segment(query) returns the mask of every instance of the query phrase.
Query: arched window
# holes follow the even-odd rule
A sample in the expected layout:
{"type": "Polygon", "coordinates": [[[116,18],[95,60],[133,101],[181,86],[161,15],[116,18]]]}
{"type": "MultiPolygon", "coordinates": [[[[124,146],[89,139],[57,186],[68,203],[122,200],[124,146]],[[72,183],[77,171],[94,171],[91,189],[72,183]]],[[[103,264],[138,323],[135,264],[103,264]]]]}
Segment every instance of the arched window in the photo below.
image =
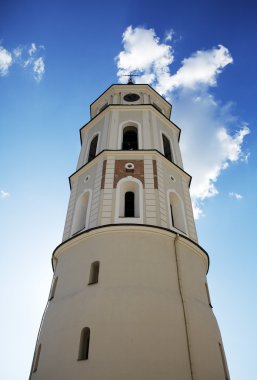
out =
{"type": "Polygon", "coordinates": [[[115,221],[118,223],[129,223],[127,222],[136,223],[143,223],[143,186],[142,182],[138,179],[133,177],[125,177],[118,182],[116,190],[116,198],[115,221]]]}
{"type": "Polygon", "coordinates": [[[173,158],[172,154],[171,145],[169,140],[163,133],[162,135],[163,145],[163,149],[164,155],[169,161],[173,162],[173,158]]]}
{"type": "Polygon", "coordinates": [[[91,141],[89,151],[88,157],[88,161],[89,163],[92,159],[93,160],[96,155],[98,139],[98,135],[96,135],[91,141]]]}
{"type": "Polygon", "coordinates": [[[33,373],[37,371],[39,361],[41,349],[41,344],[38,345],[40,346],[38,346],[34,356],[33,367],[32,371],[33,373]]]}
{"type": "Polygon", "coordinates": [[[90,195],[89,191],[86,191],[79,197],[76,203],[74,214],[72,229],[72,234],[76,233],[86,228],[87,224],[88,211],[89,199],[90,195]]]}
{"type": "Polygon", "coordinates": [[[59,277],[55,277],[53,280],[52,286],[50,292],[49,297],[49,301],[53,299],[55,294],[57,284],[58,278],[59,277]]]}
{"type": "Polygon", "coordinates": [[[138,132],[136,127],[132,126],[128,126],[123,129],[123,136],[122,149],[125,150],[137,150],[138,148],[138,132]]]}
{"type": "Polygon", "coordinates": [[[90,272],[89,281],[88,285],[92,285],[93,284],[98,283],[99,274],[100,262],[98,261],[96,261],[91,264],[90,272]]]}
{"type": "Polygon", "coordinates": [[[171,191],[168,196],[169,207],[170,213],[170,226],[175,228],[179,230],[184,233],[186,233],[186,228],[184,212],[182,202],[178,194],[173,191],[171,191]]]}
{"type": "Polygon", "coordinates": [[[79,349],[78,360],[87,360],[89,356],[89,351],[90,333],[90,328],[86,327],[84,327],[81,332],[79,349]]]}
{"type": "Polygon", "coordinates": [[[135,215],[135,196],[134,192],[130,191],[127,191],[125,194],[124,200],[125,202],[124,208],[125,208],[124,216],[127,217],[134,217],[135,215]]]}

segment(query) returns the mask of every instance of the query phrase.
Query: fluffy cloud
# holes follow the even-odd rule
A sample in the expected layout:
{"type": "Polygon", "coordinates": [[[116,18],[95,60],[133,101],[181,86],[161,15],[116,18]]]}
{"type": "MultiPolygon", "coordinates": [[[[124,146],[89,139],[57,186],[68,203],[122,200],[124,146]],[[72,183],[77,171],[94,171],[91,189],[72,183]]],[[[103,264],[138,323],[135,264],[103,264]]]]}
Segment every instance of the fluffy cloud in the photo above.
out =
{"type": "Polygon", "coordinates": [[[136,83],[149,83],[160,93],[168,99],[172,99],[174,110],[172,115],[175,122],[182,127],[181,148],[185,168],[192,176],[191,193],[195,215],[198,218],[202,213],[203,201],[218,194],[216,184],[221,172],[229,167],[233,163],[241,160],[247,162],[247,156],[242,150],[244,138],[250,131],[247,125],[239,122],[238,118],[233,115],[233,104],[221,104],[209,91],[210,87],[216,86],[218,77],[226,66],[232,63],[233,59],[228,49],[222,45],[206,50],[200,50],[193,53],[190,57],[183,59],[181,66],[176,73],[171,74],[170,67],[174,59],[174,50],[171,44],[174,35],[173,31],[168,32],[162,42],[153,29],[147,29],[139,27],[133,29],[130,25],[123,34],[123,49],[116,58],[119,80],[124,83],[128,80],[124,75],[136,71],[138,75],[135,79],[136,83]]]}
{"type": "Polygon", "coordinates": [[[43,45],[38,46],[34,43],[31,43],[30,47],[26,46],[19,46],[15,48],[12,52],[7,51],[4,47],[0,47],[0,75],[3,76],[7,75],[9,67],[14,63],[19,65],[24,68],[32,70],[34,78],[39,83],[42,79],[45,69],[44,59],[42,55],[44,49],[45,49],[43,45]]]}
{"type": "Polygon", "coordinates": [[[153,29],[135,28],[134,30],[130,25],[123,34],[123,40],[124,50],[120,52],[116,59],[118,70],[118,77],[121,82],[126,82],[127,78],[123,76],[137,69],[142,74],[140,77],[140,82],[144,81],[150,83],[154,82],[159,71],[164,67],[168,67],[173,61],[173,55],[171,46],[160,42],[153,29]]]}
{"type": "Polygon", "coordinates": [[[240,194],[235,192],[231,192],[230,191],[229,196],[237,200],[240,200],[244,197],[240,194]]]}
{"type": "Polygon", "coordinates": [[[9,68],[12,64],[12,57],[11,53],[6,50],[6,49],[1,46],[0,47],[0,75],[3,76],[7,75],[8,73],[9,68]]]}
{"type": "Polygon", "coordinates": [[[4,199],[5,198],[9,197],[10,195],[10,193],[8,192],[3,191],[5,190],[0,190],[0,198],[4,199]]]}

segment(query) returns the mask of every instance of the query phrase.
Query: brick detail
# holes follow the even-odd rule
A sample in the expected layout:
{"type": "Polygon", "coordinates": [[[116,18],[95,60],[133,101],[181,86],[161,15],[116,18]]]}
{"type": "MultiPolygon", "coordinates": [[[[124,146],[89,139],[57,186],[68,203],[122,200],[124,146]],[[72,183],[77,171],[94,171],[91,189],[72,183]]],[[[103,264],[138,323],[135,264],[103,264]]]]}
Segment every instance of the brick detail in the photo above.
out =
{"type": "Polygon", "coordinates": [[[154,184],[154,188],[157,189],[158,189],[158,184],[157,169],[157,165],[156,160],[153,160],[153,170],[154,184]]]}
{"type": "Polygon", "coordinates": [[[103,164],[102,173],[101,185],[101,189],[104,189],[105,179],[106,170],[107,160],[104,160],[103,164]]]}
{"type": "Polygon", "coordinates": [[[128,160],[116,160],[115,163],[115,170],[114,175],[113,188],[116,188],[119,181],[119,180],[128,176],[131,176],[138,179],[142,182],[144,188],[145,184],[144,183],[144,161],[142,160],[132,160],[126,159],[128,160]],[[126,162],[127,163],[133,163],[134,167],[133,171],[127,171],[125,167],[126,162]]]}

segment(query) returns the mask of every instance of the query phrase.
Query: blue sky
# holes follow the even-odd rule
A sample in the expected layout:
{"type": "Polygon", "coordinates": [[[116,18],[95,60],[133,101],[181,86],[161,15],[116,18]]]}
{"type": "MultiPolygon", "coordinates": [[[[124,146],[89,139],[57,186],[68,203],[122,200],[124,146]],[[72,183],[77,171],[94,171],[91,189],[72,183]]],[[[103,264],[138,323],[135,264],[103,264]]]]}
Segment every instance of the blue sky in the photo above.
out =
{"type": "Polygon", "coordinates": [[[257,6],[253,1],[159,1],[119,2],[115,1],[90,3],[83,1],[2,1],[0,5],[0,209],[1,292],[2,308],[1,314],[0,377],[6,380],[24,380],[28,378],[37,333],[48,295],[52,275],[50,260],[52,252],[61,240],[69,196],[68,177],[75,169],[80,147],[79,128],[89,120],[89,104],[110,85],[118,82],[117,72],[127,67],[139,70],[140,75],[152,75],[152,86],[160,88],[173,105],[172,119],[182,128],[181,142],[185,167],[193,176],[192,191],[199,215],[197,226],[200,243],[209,253],[211,262],[208,278],[212,302],[221,330],[232,380],[255,380],[257,371],[256,358],[256,322],[257,318],[256,293],[256,251],[254,240],[256,233],[256,169],[257,161],[256,118],[257,67],[256,38],[257,28],[256,24],[257,6]],[[160,57],[167,59],[160,69],[168,72],[168,89],[160,85],[162,79],[155,65],[160,57]],[[142,62],[136,46],[144,37],[149,43],[144,46],[150,60],[142,62]],[[201,64],[201,79],[197,74],[194,62],[201,64]],[[138,61],[131,66],[131,54],[137,54],[138,61]],[[122,63],[120,58],[121,51],[125,57],[122,63]]]}

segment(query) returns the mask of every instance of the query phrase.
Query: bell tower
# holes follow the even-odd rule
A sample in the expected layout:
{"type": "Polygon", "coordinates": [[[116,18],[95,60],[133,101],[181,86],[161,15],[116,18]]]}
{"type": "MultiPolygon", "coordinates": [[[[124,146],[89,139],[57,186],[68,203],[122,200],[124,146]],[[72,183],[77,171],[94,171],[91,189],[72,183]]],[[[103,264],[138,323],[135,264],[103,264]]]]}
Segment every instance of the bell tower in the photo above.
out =
{"type": "Polygon", "coordinates": [[[37,340],[30,378],[44,380],[80,380],[84,379],[97,380],[229,380],[229,375],[219,329],[213,313],[206,278],[209,265],[208,255],[198,243],[189,190],[191,177],[183,168],[179,145],[180,129],[170,120],[171,105],[147,84],[133,84],[131,77],[127,85],[113,85],[91,104],[90,110],[91,120],[80,129],[81,150],[76,171],[70,177],[71,192],[62,242],[53,252],[52,261],[54,274],[48,302],[37,340]]]}

